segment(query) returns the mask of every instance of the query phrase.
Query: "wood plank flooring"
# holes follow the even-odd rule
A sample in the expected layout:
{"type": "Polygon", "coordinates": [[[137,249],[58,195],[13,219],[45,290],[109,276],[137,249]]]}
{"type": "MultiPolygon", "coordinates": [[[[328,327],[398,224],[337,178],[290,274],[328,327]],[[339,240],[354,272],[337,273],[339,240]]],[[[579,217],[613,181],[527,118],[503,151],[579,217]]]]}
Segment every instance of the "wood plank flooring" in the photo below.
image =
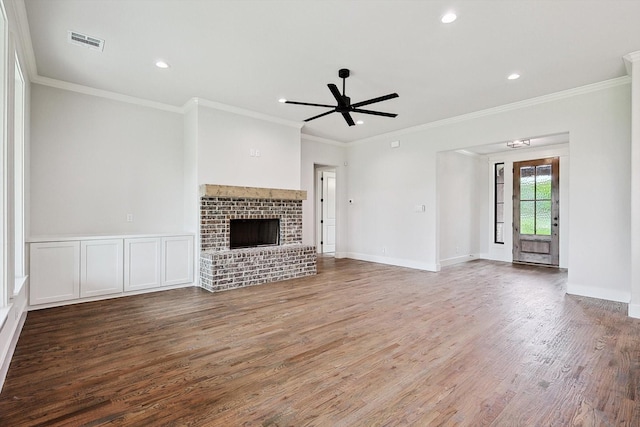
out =
{"type": "Polygon", "coordinates": [[[195,287],[30,312],[0,397],[0,426],[13,426],[350,426],[640,426],[640,320],[626,317],[626,304],[565,295],[566,273],[559,270],[477,260],[432,273],[357,261],[320,258],[318,276],[212,294],[195,287]]]}

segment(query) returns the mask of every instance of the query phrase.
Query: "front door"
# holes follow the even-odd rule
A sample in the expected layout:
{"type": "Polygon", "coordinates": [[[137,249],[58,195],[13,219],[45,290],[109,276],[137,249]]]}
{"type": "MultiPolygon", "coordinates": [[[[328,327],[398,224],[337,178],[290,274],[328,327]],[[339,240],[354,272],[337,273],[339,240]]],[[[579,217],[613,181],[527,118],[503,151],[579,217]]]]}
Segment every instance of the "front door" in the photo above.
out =
{"type": "Polygon", "coordinates": [[[513,183],[513,261],[558,266],[559,260],[559,158],[551,158],[527,161],[514,163],[513,183]]]}

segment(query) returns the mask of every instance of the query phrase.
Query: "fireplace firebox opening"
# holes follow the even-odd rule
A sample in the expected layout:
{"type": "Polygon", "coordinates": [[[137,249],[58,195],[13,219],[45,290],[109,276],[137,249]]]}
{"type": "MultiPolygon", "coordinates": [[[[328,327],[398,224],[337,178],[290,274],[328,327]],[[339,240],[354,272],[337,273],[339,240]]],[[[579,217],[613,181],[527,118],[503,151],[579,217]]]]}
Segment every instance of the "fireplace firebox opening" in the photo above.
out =
{"type": "Polygon", "coordinates": [[[279,245],[280,237],[280,220],[277,218],[271,218],[267,219],[230,219],[230,249],[244,248],[264,246],[272,246],[279,245]]]}

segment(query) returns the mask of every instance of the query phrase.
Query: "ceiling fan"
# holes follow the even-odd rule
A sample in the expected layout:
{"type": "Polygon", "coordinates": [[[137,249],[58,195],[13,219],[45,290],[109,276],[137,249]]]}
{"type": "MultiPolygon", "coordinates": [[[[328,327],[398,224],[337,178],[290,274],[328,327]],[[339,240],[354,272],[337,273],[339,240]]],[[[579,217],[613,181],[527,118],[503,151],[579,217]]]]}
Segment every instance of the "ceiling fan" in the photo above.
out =
{"type": "Polygon", "coordinates": [[[350,69],[340,69],[338,75],[343,81],[342,95],[335,84],[329,82],[328,87],[333,95],[337,102],[336,106],[323,104],[301,102],[285,100],[284,102],[290,104],[323,107],[332,108],[332,110],[309,118],[304,120],[306,122],[322,117],[335,112],[341,113],[345,120],[349,126],[354,126],[355,122],[349,113],[358,113],[389,117],[396,117],[397,114],[369,110],[358,108],[360,107],[399,97],[399,94],[395,93],[351,104],[351,98],[345,95],[345,82],[350,74],[350,69]]]}

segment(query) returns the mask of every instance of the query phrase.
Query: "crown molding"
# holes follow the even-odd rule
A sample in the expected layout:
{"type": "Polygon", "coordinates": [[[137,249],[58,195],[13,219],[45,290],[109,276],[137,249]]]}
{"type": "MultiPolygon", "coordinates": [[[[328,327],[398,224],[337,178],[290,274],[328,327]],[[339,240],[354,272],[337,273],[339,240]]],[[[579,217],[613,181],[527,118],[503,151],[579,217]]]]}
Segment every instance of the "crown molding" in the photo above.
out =
{"type": "Polygon", "coordinates": [[[626,69],[629,76],[631,76],[632,72],[632,64],[640,62],[640,51],[636,51],[628,54],[624,56],[623,57],[626,69]]]}
{"type": "Polygon", "coordinates": [[[31,83],[57,88],[118,101],[161,110],[181,114],[185,114],[197,106],[201,106],[215,109],[262,120],[301,129],[304,123],[286,120],[249,110],[199,98],[191,98],[181,107],[148,100],[90,87],[37,75],[31,78],[31,83]]]}
{"type": "Polygon", "coordinates": [[[18,42],[21,48],[17,50],[21,55],[23,70],[30,81],[32,81],[38,76],[37,69],[37,65],[30,32],[25,4],[23,0],[14,0],[13,2],[17,35],[17,44],[18,42]]]}
{"type": "Polygon", "coordinates": [[[301,139],[316,142],[332,145],[343,148],[345,147],[345,143],[312,135],[311,135],[303,133],[301,135],[301,139]]]}
{"type": "Polygon", "coordinates": [[[117,93],[81,85],[40,76],[37,76],[30,81],[33,83],[56,88],[85,94],[109,99],[118,101],[157,109],[175,113],[182,113],[182,108],[162,103],[134,97],[117,93]]]}
{"type": "Polygon", "coordinates": [[[201,98],[192,98],[184,104],[181,110],[184,114],[196,106],[201,106],[227,112],[278,124],[292,127],[297,129],[301,129],[304,123],[287,120],[246,109],[225,104],[201,98]]]}
{"type": "Polygon", "coordinates": [[[457,116],[382,134],[356,141],[346,143],[345,146],[353,146],[377,140],[381,138],[396,138],[400,136],[421,131],[450,125],[511,111],[565,99],[631,83],[631,79],[628,75],[604,81],[533,98],[457,116]]]}

